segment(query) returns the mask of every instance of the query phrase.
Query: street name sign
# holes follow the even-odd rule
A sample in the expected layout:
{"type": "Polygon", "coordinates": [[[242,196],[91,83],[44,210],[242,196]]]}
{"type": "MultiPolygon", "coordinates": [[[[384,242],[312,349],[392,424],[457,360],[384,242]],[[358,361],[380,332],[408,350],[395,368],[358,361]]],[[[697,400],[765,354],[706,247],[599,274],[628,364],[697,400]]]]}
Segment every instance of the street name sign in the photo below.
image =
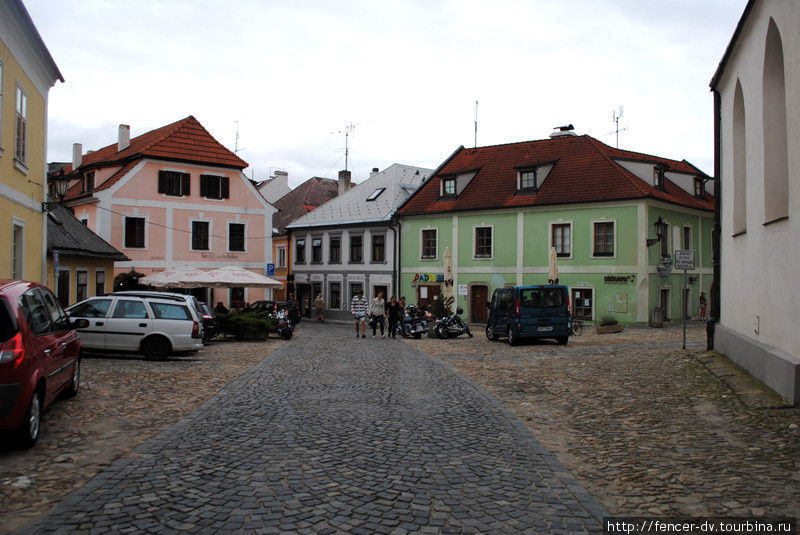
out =
{"type": "Polygon", "coordinates": [[[695,270],[695,250],[675,250],[675,259],[674,268],[678,270],[695,270]]]}

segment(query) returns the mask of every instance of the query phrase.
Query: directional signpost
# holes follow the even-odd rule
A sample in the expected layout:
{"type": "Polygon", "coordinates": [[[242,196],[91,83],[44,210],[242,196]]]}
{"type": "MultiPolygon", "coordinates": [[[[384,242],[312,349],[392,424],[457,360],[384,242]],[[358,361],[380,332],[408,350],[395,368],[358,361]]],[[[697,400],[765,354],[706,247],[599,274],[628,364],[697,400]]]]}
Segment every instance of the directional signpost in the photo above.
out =
{"type": "Polygon", "coordinates": [[[684,292],[682,297],[684,310],[682,311],[683,319],[683,349],[686,349],[686,332],[688,305],[688,301],[685,290],[688,288],[688,271],[695,269],[695,250],[676,250],[674,257],[674,265],[675,269],[684,270],[684,284],[683,288],[684,292]]]}

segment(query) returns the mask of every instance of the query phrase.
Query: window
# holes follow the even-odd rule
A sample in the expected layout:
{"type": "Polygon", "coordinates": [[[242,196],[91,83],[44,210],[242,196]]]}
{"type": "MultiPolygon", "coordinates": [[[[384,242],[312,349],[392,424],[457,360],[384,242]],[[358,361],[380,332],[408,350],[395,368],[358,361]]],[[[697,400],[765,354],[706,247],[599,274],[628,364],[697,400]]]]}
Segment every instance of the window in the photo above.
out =
{"type": "Polygon", "coordinates": [[[427,229],[421,231],[421,240],[422,244],[421,257],[423,259],[437,259],[437,229],[427,229]]]}
{"type": "Polygon", "coordinates": [[[305,263],[305,239],[296,239],[296,246],[295,263],[300,264],[305,263]]]}
{"type": "Polygon", "coordinates": [[[663,191],[665,186],[664,185],[664,176],[666,168],[662,165],[655,165],[653,172],[653,183],[656,188],[663,191]]]}
{"type": "Polygon", "coordinates": [[[125,230],[124,243],[126,248],[145,248],[145,218],[141,217],[135,217],[125,216],[125,221],[124,232],[125,230]]]}
{"type": "Polygon", "coordinates": [[[244,287],[232,287],[229,294],[231,307],[239,304],[245,304],[245,291],[244,287]]]}
{"type": "Polygon", "coordinates": [[[363,261],[363,236],[359,235],[350,235],[350,263],[359,263],[363,261]]]}
{"type": "Polygon", "coordinates": [[[70,272],[68,268],[63,268],[58,271],[57,287],[58,301],[65,307],[69,305],[70,283],[70,272]]]}
{"type": "Polygon", "coordinates": [[[206,221],[192,221],[191,244],[191,250],[204,251],[209,250],[209,231],[210,223],[206,221]]]}
{"type": "Polygon", "coordinates": [[[95,290],[95,296],[105,295],[105,271],[96,271],[95,290]]]}
{"type": "Polygon", "coordinates": [[[179,320],[192,320],[192,317],[187,307],[182,305],[162,303],[150,302],[150,305],[153,311],[154,316],[158,319],[179,320]]]}
{"type": "Polygon", "coordinates": [[[190,195],[190,174],[174,171],[160,170],[158,176],[158,192],[170,196],[186,196],[190,195]]]}
{"type": "Polygon", "coordinates": [[[78,270],[76,273],[76,301],[80,302],[84,300],[88,297],[88,272],[85,270],[78,270]]]}
{"type": "Polygon", "coordinates": [[[551,246],[555,248],[558,257],[567,257],[571,256],[571,226],[568,222],[563,224],[553,224],[552,227],[551,246]]]}
{"type": "Polygon", "coordinates": [[[443,196],[456,196],[457,189],[456,178],[447,178],[442,180],[442,191],[443,196]]]}
{"type": "Polygon", "coordinates": [[[596,222],[594,225],[594,249],[593,256],[614,256],[614,222],[596,222]]]}
{"type": "Polygon", "coordinates": [[[341,263],[341,236],[333,236],[329,238],[329,263],[341,263]]]}
{"type": "Polygon", "coordinates": [[[521,301],[522,308],[540,308],[563,307],[565,304],[566,293],[561,289],[557,288],[538,288],[534,289],[528,289],[520,291],[521,301]]]}
{"type": "Polygon", "coordinates": [[[329,308],[334,309],[341,309],[341,283],[337,282],[329,282],[329,308]]]}
{"type": "Polygon", "coordinates": [[[747,164],[746,151],[746,113],[741,85],[737,79],[734,96],[733,111],[733,130],[732,134],[733,154],[733,219],[733,236],[746,232],[747,208],[746,192],[747,188],[746,171],[747,164]]]}
{"type": "Polygon", "coordinates": [[[380,196],[383,191],[385,191],[385,188],[377,188],[367,197],[366,201],[374,201],[380,196]]]}
{"type": "Polygon", "coordinates": [[[143,302],[139,301],[121,300],[117,302],[112,315],[112,318],[125,319],[147,319],[149,316],[147,311],[143,302]]]}
{"type": "Polygon", "coordinates": [[[283,246],[276,247],[277,265],[278,268],[286,268],[286,248],[283,246]]]}
{"type": "Polygon", "coordinates": [[[698,177],[694,177],[694,196],[701,198],[704,196],[704,181],[698,177]]]}
{"type": "Polygon", "coordinates": [[[80,220],[80,221],[83,225],[88,227],[88,219],[86,218],[84,218],[80,220]]]}
{"type": "Polygon", "coordinates": [[[70,315],[74,317],[83,318],[105,318],[111,303],[111,299],[93,299],[77,305],[74,308],[70,309],[70,315]]]}
{"type": "Polygon", "coordinates": [[[201,196],[211,199],[225,199],[229,198],[229,177],[210,175],[200,175],[200,192],[201,196]]]}
{"type": "Polygon", "coordinates": [[[51,331],[52,318],[38,289],[31,289],[22,294],[19,299],[19,306],[26,320],[26,322],[35,335],[41,335],[51,331]]]}
{"type": "Polygon", "coordinates": [[[372,235],[371,239],[372,241],[372,254],[371,258],[373,262],[383,262],[386,260],[385,255],[385,235],[381,234],[379,235],[372,235]]]}
{"type": "Polygon", "coordinates": [[[23,279],[24,257],[24,228],[22,225],[14,223],[12,233],[11,269],[11,278],[19,280],[23,279]]]}
{"type": "MultiPolygon", "coordinates": [[[[788,165],[789,149],[787,123],[787,107],[783,43],[780,33],[774,20],[770,18],[767,31],[763,69],[762,104],[764,171],[763,195],[764,201],[764,223],[769,223],[788,216],[789,202],[789,169],[788,165]]],[[[792,149],[797,141],[793,138],[792,149]]],[[[795,102],[792,97],[789,102],[795,102]]]]}
{"type": "Polygon", "coordinates": [[[318,237],[312,239],[312,263],[322,263],[322,238],[318,237]]]}
{"type": "Polygon", "coordinates": [[[536,168],[533,169],[520,170],[520,191],[535,191],[538,189],[536,168]]]}
{"type": "Polygon", "coordinates": [[[691,227],[687,226],[683,226],[682,243],[682,250],[688,250],[692,248],[691,227]]]}
{"type": "Polygon", "coordinates": [[[84,176],[84,192],[90,192],[94,190],[95,186],[95,171],[89,171],[84,176]]]}
{"type": "Polygon", "coordinates": [[[28,109],[27,95],[21,86],[17,85],[16,92],[16,113],[15,136],[15,159],[21,163],[26,163],[27,153],[27,107],[28,109]]]}
{"type": "MultiPolygon", "coordinates": [[[[228,228],[228,251],[236,251],[243,252],[246,250],[245,243],[245,224],[241,223],[229,223],[228,228]]],[[[285,264],[285,257],[284,259],[284,266],[285,264]]]]}
{"type": "Polygon", "coordinates": [[[67,330],[70,328],[67,314],[58,302],[50,290],[45,288],[40,289],[44,301],[50,313],[52,321],[52,330],[57,332],[67,330]]]}
{"type": "Polygon", "coordinates": [[[492,227],[475,227],[475,249],[474,258],[491,258],[492,254],[492,227]]]}

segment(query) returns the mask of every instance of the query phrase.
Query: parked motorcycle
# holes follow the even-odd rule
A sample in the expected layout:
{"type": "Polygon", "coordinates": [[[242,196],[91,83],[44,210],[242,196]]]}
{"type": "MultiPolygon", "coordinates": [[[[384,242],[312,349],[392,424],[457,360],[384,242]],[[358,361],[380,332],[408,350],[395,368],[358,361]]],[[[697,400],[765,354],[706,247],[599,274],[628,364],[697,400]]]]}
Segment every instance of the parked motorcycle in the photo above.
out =
{"type": "Polygon", "coordinates": [[[467,334],[471,339],[473,335],[468,327],[461,317],[463,313],[462,307],[457,307],[456,312],[442,318],[437,319],[434,329],[436,336],[443,339],[448,338],[455,338],[463,334],[467,334]]]}
{"type": "Polygon", "coordinates": [[[271,315],[276,321],[276,328],[277,332],[283,339],[288,340],[292,338],[294,326],[289,312],[284,309],[276,309],[271,315]]]}
{"type": "Polygon", "coordinates": [[[409,305],[404,311],[398,326],[399,333],[404,337],[409,338],[419,339],[427,329],[428,321],[424,313],[419,310],[415,305],[409,305]]]}

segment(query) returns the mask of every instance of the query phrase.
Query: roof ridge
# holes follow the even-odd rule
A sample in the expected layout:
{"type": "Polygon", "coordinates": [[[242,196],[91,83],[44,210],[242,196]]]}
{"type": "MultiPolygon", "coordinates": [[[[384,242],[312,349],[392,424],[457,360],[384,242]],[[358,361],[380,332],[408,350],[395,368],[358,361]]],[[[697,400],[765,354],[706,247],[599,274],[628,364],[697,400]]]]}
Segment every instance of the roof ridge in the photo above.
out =
{"type": "Polygon", "coordinates": [[[697,168],[685,160],[677,160],[672,158],[668,158],[639,151],[630,150],[626,149],[621,149],[617,147],[613,147],[599,140],[592,138],[598,143],[602,144],[605,147],[612,151],[620,151],[622,152],[636,154],[657,160],[664,160],[679,163],[686,163],[690,165],[699,171],[697,168]]]}
{"type": "Polygon", "coordinates": [[[204,131],[208,132],[196,119],[193,115],[191,115],[167,125],[154,129],[144,133],[139,136],[136,136],[137,138],[143,136],[160,129],[164,129],[165,131],[164,135],[159,137],[151,143],[143,147],[137,154],[140,154],[165,140],[165,139],[174,134],[184,126],[192,118],[204,131]]]}
{"type": "Polygon", "coordinates": [[[588,134],[582,134],[573,136],[569,135],[536,139],[502,143],[470,148],[464,147],[464,151],[472,151],[491,148],[500,147],[519,144],[534,143],[545,141],[551,141],[565,139],[571,139],[585,137],[593,138],[588,134]]]}
{"type": "Polygon", "coordinates": [[[599,155],[609,161],[612,165],[621,175],[624,178],[636,189],[645,196],[651,196],[651,191],[647,190],[642,187],[643,180],[642,180],[634,174],[613,160],[608,154],[604,154],[597,145],[597,143],[603,143],[590,136],[587,136],[590,141],[590,144],[599,155]]]}

